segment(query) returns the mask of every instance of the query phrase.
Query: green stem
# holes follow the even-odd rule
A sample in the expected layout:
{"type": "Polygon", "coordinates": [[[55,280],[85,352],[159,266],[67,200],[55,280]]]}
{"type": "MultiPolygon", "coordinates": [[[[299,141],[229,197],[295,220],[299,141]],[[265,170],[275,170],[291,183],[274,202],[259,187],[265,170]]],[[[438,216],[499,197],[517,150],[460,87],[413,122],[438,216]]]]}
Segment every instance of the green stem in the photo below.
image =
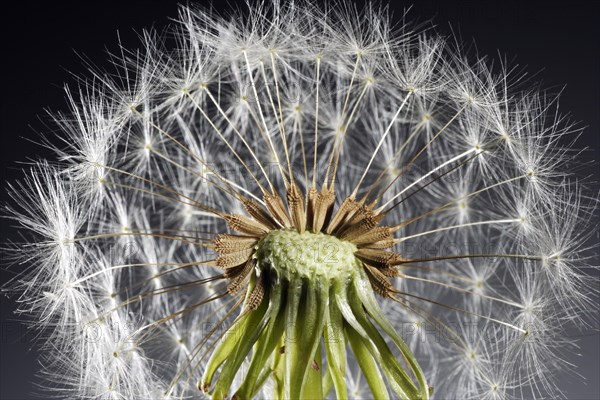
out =
{"type": "Polygon", "coordinates": [[[345,324],[345,333],[359,365],[371,390],[374,399],[381,400],[390,398],[384,381],[376,362],[375,361],[366,345],[362,336],[348,324],[345,324]]]}
{"type": "Polygon", "coordinates": [[[296,285],[292,282],[290,283],[291,291],[288,296],[292,299],[288,303],[289,308],[286,313],[286,322],[287,326],[286,335],[286,379],[284,383],[286,396],[291,399],[308,398],[322,398],[322,376],[319,365],[321,355],[316,356],[325,323],[325,307],[328,303],[328,290],[324,290],[319,281],[308,284],[302,280],[296,285]]]}
{"type": "Polygon", "coordinates": [[[399,363],[382,336],[368,318],[363,306],[354,290],[350,292],[350,304],[356,320],[367,333],[366,339],[370,345],[368,347],[373,357],[379,361],[391,387],[395,393],[403,399],[408,400],[414,400],[420,397],[418,389],[399,363]]]}
{"type": "Polygon", "coordinates": [[[275,350],[273,358],[272,363],[273,378],[275,382],[275,397],[277,400],[281,400],[284,398],[285,364],[285,338],[286,337],[282,336],[275,350]]]}
{"type": "Polygon", "coordinates": [[[270,297],[271,301],[269,313],[270,318],[267,325],[255,346],[249,367],[243,382],[236,392],[234,397],[245,399],[254,397],[271,372],[271,368],[266,366],[268,359],[276,348],[283,335],[284,327],[284,308],[281,306],[285,301],[282,291],[281,285],[274,285],[270,297]]]}
{"type": "MultiPolygon", "coordinates": [[[[334,301],[331,301],[327,311],[327,324],[324,331],[324,340],[326,353],[328,364],[328,372],[334,385],[337,399],[344,400],[348,399],[346,380],[346,344],[344,335],[343,320],[341,312],[334,301]]],[[[332,287],[331,298],[334,296],[332,287]]]]}
{"type": "Polygon", "coordinates": [[[362,279],[355,280],[355,288],[360,300],[369,314],[383,330],[394,342],[400,350],[402,355],[412,370],[419,384],[420,393],[421,399],[429,399],[430,395],[430,390],[425,376],[418,362],[409,347],[395,330],[381,310],[371,287],[365,288],[364,281],[367,278],[365,272],[361,270],[362,279]]]}
{"type": "Polygon", "coordinates": [[[298,322],[298,311],[302,294],[303,285],[299,282],[290,282],[288,292],[288,301],[286,305],[285,316],[285,323],[286,323],[284,352],[285,364],[283,388],[284,388],[284,396],[288,399],[299,398],[300,386],[301,382],[296,382],[298,372],[296,371],[299,359],[299,353],[303,350],[298,348],[299,333],[298,322]],[[298,392],[294,398],[291,388],[296,388],[298,392]]]}
{"type": "Polygon", "coordinates": [[[326,398],[333,387],[333,383],[330,371],[330,368],[327,368],[324,373],[322,381],[323,393],[323,397],[326,398]]]}
{"type": "Polygon", "coordinates": [[[302,399],[311,400],[324,400],[322,367],[322,352],[320,340],[321,335],[319,335],[317,347],[313,357],[308,369],[306,378],[303,384],[302,399]]]}
{"type": "Polygon", "coordinates": [[[227,394],[236,374],[244,360],[248,355],[254,344],[260,336],[269,319],[269,315],[267,312],[269,300],[265,297],[257,309],[252,311],[244,324],[239,327],[240,333],[233,331],[233,336],[237,336],[235,350],[228,357],[223,366],[215,386],[214,392],[212,397],[216,400],[223,399],[227,394]]]}

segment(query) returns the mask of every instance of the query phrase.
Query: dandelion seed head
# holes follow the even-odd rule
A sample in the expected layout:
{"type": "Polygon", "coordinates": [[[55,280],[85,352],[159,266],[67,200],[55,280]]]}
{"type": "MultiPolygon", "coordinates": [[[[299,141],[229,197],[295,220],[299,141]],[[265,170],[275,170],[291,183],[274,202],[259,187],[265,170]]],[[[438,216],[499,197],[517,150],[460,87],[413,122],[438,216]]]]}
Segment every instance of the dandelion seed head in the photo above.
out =
{"type": "Polygon", "coordinates": [[[140,35],[142,50],[121,49],[108,57],[117,74],[91,67],[90,76],[66,91],[70,112],[53,114],[63,146],[50,146],[57,156],[54,162],[39,161],[25,180],[12,186],[13,203],[5,213],[26,232],[27,242],[9,252],[16,264],[29,265],[11,289],[19,295],[20,311],[40,333],[45,377],[58,395],[82,398],[386,398],[544,398],[565,395],[553,377],[572,368],[567,356],[574,342],[563,335],[568,326],[585,327],[595,294],[594,280],[586,271],[590,221],[598,201],[565,165],[574,153],[571,136],[579,129],[558,112],[556,99],[542,92],[517,90],[512,70],[492,67],[487,58],[467,52],[431,30],[422,31],[405,20],[393,27],[387,9],[370,5],[362,9],[340,3],[321,8],[306,2],[276,3],[256,3],[227,15],[183,5],[171,31],[174,48],[151,30],[140,35]]]}

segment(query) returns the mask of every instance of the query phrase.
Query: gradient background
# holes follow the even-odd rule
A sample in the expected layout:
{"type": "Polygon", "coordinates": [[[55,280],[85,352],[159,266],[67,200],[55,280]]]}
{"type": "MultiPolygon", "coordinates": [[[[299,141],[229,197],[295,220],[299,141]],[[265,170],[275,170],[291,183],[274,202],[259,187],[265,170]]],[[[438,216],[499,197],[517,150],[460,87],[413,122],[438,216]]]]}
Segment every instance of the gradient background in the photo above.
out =
{"type": "MultiPolygon", "coordinates": [[[[176,1],[113,2],[38,4],[22,1],[3,6],[1,73],[0,77],[1,109],[0,143],[3,179],[2,202],[7,202],[6,183],[22,176],[21,162],[48,155],[45,149],[31,142],[39,137],[37,132],[50,133],[51,126],[46,128],[44,109],[65,110],[62,83],[73,83],[72,74],[85,74],[85,69],[75,51],[102,66],[107,66],[105,48],[117,51],[117,30],[125,48],[137,48],[136,31],[152,26],[162,29],[177,12],[176,1]]],[[[441,1],[421,0],[411,8],[410,19],[427,20],[432,18],[440,33],[458,32],[466,44],[475,43],[479,53],[498,58],[498,54],[504,55],[515,64],[524,65],[535,81],[542,81],[545,87],[556,93],[566,86],[560,100],[562,112],[570,111],[573,118],[586,127],[578,146],[591,148],[582,156],[588,161],[600,159],[600,18],[591,1],[554,2],[550,1],[441,1]]],[[[35,350],[26,330],[13,315],[15,300],[1,296],[0,340],[1,348],[0,399],[34,399],[37,364],[35,350]]],[[[581,356],[573,358],[586,382],[565,375],[563,385],[570,399],[600,399],[599,379],[600,341],[598,327],[594,326],[581,335],[581,356]]],[[[2,219],[0,243],[15,237],[15,231],[2,219]]],[[[403,8],[410,6],[411,2],[394,2],[395,16],[401,16],[403,8]]],[[[595,180],[600,181],[599,165],[596,160],[589,169],[595,180]]],[[[4,282],[15,274],[2,266],[0,282],[4,282]]],[[[226,9],[224,5],[214,5],[219,10],[226,9]]]]}

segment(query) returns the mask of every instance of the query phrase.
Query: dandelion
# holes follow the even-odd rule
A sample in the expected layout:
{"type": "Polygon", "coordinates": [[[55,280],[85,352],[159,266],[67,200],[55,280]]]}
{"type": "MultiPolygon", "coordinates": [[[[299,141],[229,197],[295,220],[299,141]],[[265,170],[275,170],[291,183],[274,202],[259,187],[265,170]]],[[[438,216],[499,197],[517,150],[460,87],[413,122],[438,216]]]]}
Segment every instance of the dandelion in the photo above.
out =
{"type": "Polygon", "coordinates": [[[485,60],[405,21],[393,27],[385,9],[369,6],[361,10],[339,3],[323,10],[308,3],[258,3],[228,17],[189,6],[182,7],[173,32],[174,48],[152,31],[142,34],[143,51],[123,51],[113,58],[118,74],[96,70],[67,93],[71,111],[55,116],[63,143],[54,162],[39,161],[27,178],[12,188],[14,201],[5,214],[21,227],[29,240],[11,251],[15,263],[29,267],[8,290],[19,294],[20,309],[40,335],[47,384],[61,397],[127,399],[170,398],[399,398],[406,399],[551,397],[564,395],[553,377],[572,367],[565,354],[573,344],[564,334],[569,325],[584,326],[596,294],[585,256],[591,216],[597,202],[564,166],[576,152],[562,144],[578,129],[558,114],[555,99],[542,92],[516,90],[521,78],[510,69],[493,70],[485,60]]]}

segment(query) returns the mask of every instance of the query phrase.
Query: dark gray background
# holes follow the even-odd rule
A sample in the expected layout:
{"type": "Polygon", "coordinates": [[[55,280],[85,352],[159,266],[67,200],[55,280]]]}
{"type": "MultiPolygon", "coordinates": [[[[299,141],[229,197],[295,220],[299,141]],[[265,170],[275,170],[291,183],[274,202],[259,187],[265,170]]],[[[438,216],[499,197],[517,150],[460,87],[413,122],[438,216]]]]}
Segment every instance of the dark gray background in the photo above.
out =
{"type": "MultiPolygon", "coordinates": [[[[117,29],[126,48],[137,47],[136,31],[148,26],[164,27],[177,13],[176,1],[86,2],[51,4],[37,4],[23,1],[4,4],[2,14],[2,72],[0,76],[1,108],[0,144],[2,151],[3,184],[22,176],[20,161],[46,155],[46,150],[26,140],[38,138],[37,132],[50,132],[44,125],[44,106],[57,110],[65,109],[62,82],[72,82],[69,71],[78,74],[86,73],[75,51],[80,52],[101,65],[106,58],[103,48],[116,49],[117,29]]],[[[433,19],[439,32],[448,33],[452,30],[459,33],[465,42],[472,43],[473,38],[480,53],[497,57],[498,52],[536,74],[532,79],[557,92],[566,84],[560,103],[563,111],[571,111],[573,118],[587,127],[578,146],[592,148],[582,156],[589,161],[600,159],[600,83],[600,17],[593,1],[440,1],[422,0],[414,5],[410,15],[421,20],[433,19]]],[[[14,299],[1,297],[0,342],[1,346],[0,399],[30,399],[35,391],[36,352],[25,329],[12,314],[15,307],[14,299]]],[[[583,333],[581,340],[581,357],[573,359],[580,367],[578,372],[587,378],[587,384],[570,376],[562,378],[570,399],[600,399],[599,378],[600,338],[596,327],[583,333]]],[[[1,242],[15,235],[14,230],[3,220],[1,242]]],[[[401,16],[402,11],[410,2],[395,2],[396,15],[401,16]]],[[[600,176],[597,162],[589,169],[597,181],[600,176]]],[[[14,275],[3,268],[0,283],[14,275]]],[[[7,202],[7,196],[3,188],[1,202],[7,202]]],[[[217,9],[225,9],[224,5],[215,5],[217,9]]]]}

